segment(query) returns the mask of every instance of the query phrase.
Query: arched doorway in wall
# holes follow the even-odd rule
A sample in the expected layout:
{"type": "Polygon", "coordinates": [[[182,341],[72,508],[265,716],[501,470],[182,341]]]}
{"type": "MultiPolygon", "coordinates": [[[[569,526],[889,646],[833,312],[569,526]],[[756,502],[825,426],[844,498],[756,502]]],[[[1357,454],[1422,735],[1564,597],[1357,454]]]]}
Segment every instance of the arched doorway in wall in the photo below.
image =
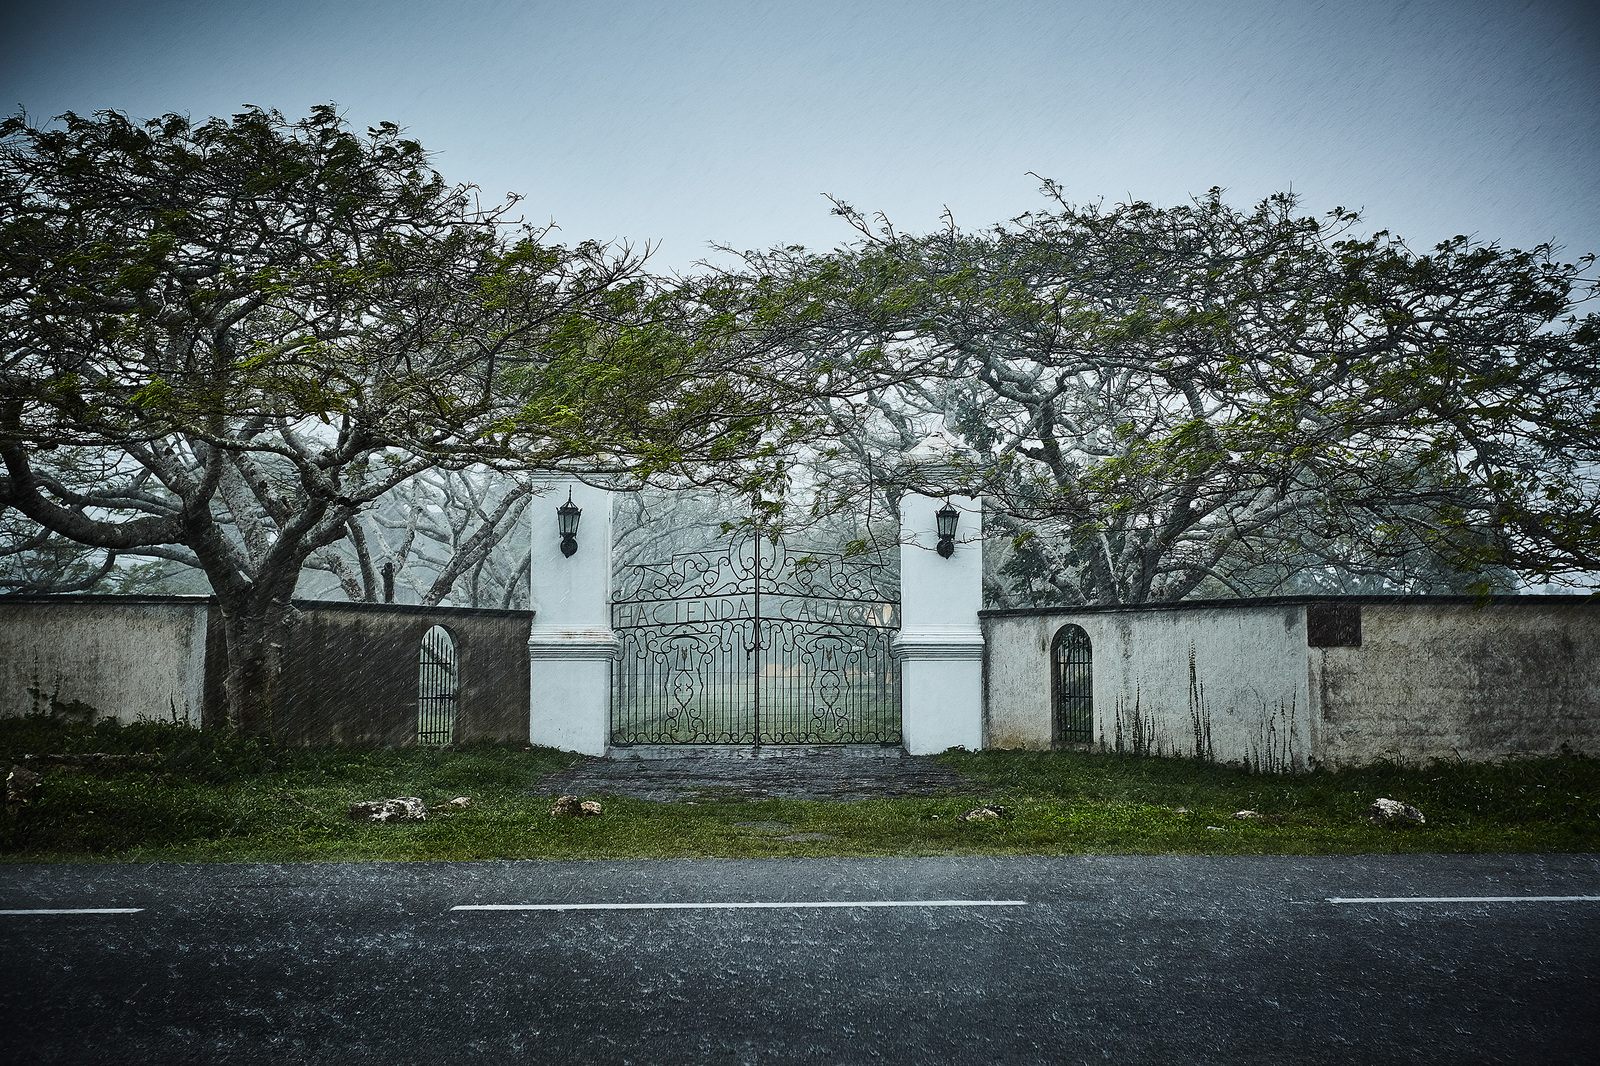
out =
{"type": "Polygon", "coordinates": [[[1053,641],[1051,659],[1051,688],[1053,719],[1052,731],[1054,745],[1092,744],[1094,739],[1092,646],[1088,634],[1078,625],[1069,623],[1059,630],[1053,641]]]}
{"type": "Polygon", "coordinates": [[[457,653],[454,640],[443,626],[433,626],[424,635],[421,643],[419,665],[417,741],[420,746],[444,746],[454,742],[457,695],[459,682],[457,653]]]}

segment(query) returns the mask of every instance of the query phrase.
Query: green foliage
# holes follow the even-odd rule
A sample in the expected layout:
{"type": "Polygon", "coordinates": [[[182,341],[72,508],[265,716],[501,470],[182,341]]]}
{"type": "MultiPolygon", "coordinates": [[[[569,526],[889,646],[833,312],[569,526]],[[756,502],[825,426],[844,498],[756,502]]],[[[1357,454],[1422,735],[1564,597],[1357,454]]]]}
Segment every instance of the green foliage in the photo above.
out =
{"type": "Polygon", "coordinates": [[[860,452],[878,450],[876,476],[916,484],[893,453],[937,425],[959,434],[970,454],[954,478],[944,468],[929,472],[939,493],[960,485],[983,494],[1008,539],[1024,528],[1039,534],[1002,573],[1011,602],[1129,603],[1286,591],[1298,580],[1315,591],[1434,592],[1505,585],[1516,576],[1574,579],[1600,569],[1600,346],[1600,323],[1579,313],[1600,291],[1592,256],[1563,264],[1549,245],[1521,251],[1459,237],[1419,252],[1388,232],[1359,235],[1360,216],[1340,208],[1321,218],[1303,216],[1293,194],[1277,194],[1243,210],[1227,204],[1218,188],[1179,206],[1071,204],[1046,180],[1050,207],[980,231],[898,232],[837,204],[863,238],[826,258],[768,253],[755,267],[787,266],[793,292],[807,290],[842,343],[889,348],[920,367],[941,369],[941,381],[914,381],[880,399],[875,421],[857,431],[860,452]]]}

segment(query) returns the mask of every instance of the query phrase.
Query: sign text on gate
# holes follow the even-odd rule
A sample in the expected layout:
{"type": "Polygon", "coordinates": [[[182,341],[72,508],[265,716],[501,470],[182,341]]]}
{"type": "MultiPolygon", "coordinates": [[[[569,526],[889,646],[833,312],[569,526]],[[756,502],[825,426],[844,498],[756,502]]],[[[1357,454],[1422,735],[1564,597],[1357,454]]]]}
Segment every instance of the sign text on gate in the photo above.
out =
{"type": "MultiPolygon", "coordinates": [[[[687,624],[755,619],[756,597],[750,594],[685,599],[619,603],[613,606],[613,625],[618,628],[687,624]]],[[[827,623],[896,629],[898,623],[897,603],[828,599],[764,593],[759,600],[761,620],[827,623]]]]}

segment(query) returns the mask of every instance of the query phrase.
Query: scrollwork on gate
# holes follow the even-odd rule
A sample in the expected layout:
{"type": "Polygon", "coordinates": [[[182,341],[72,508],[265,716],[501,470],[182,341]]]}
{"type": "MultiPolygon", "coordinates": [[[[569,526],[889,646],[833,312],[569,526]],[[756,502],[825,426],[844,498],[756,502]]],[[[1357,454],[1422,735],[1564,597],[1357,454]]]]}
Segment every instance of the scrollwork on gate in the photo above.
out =
{"type": "Polygon", "coordinates": [[[613,703],[613,744],[707,743],[768,744],[893,743],[899,740],[898,674],[889,641],[898,624],[898,590],[887,567],[878,558],[852,558],[836,553],[790,550],[781,541],[745,536],[718,550],[680,553],[668,561],[626,567],[614,591],[613,626],[621,640],[613,703]]]}
{"type": "Polygon", "coordinates": [[[613,591],[613,604],[710,598],[752,594],[833,599],[852,602],[897,605],[899,598],[889,566],[876,556],[850,557],[835,552],[788,550],[783,541],[747,535],[733,540],[723,549],[677,553],[668,561],[636,564],[622,568],[613,591]]]}

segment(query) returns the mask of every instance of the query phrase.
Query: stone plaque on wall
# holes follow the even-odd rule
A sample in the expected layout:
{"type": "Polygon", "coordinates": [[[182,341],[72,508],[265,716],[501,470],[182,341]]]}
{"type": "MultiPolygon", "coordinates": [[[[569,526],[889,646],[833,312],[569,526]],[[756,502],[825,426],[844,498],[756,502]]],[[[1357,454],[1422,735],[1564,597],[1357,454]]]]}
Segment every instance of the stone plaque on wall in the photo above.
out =
{"type": "Polygon", "coordinates": [[[1356,604],[1309,604],[1306,609],[1307,629],[1307,644],[1311,647],[1360,647],[1362,642],[1360,605],[1356,604]]]}

